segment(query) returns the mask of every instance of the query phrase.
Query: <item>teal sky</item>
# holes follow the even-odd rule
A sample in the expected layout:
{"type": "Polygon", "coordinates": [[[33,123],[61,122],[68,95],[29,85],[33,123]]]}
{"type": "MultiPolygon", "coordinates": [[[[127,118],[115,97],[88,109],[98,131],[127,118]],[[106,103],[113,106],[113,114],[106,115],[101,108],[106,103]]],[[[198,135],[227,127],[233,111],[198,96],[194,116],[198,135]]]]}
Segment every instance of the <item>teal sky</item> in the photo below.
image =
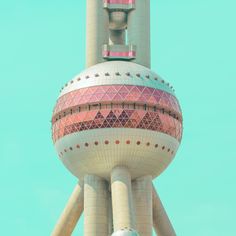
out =
{"type": "MultiPolygon", "coordinates": [[[[184,121],[184,134],[182,144],[173,163],[155,182],[156,186],[178,236],[236,236],[235,222],[236,200],[236,117],[236,32],[235,28],[236,18],[236,0],[151,0],[152,68],[174,86],[183,111],[184,121]]],[[[0,187],[1,191],[0,210],[1,235],[44,236],[49,235],[57,220],[77,180],[64,167],[57,158],[51,141],[50,122],[52,111],[61,86],[84,68],[85,56],[85,0],[43,0],[39,1],[21,0],[1,0],[0,5],[0,77],[1,97],[0,102],[1,112],[0,125],[1,155],[0,187]]],[[[82,235],[82,219],[73,235],[82,235]]]]}

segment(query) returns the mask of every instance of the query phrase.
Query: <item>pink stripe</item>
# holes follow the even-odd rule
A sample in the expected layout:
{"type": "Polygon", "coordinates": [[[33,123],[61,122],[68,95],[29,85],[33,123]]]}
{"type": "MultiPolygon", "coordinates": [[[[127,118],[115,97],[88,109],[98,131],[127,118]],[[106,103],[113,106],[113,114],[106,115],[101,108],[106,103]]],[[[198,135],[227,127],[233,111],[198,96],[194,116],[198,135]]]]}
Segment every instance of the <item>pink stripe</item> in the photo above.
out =
{"type": "Polygon", "coordinates": [[[121,52],[108,51],[104,51],[103,54],[104,57],[134,57],[136,56],[136,52],[135,51],[121,52]]]}
{"type": "Polygon", "coordinates": [[[168,110],[172,110],[175,113],[182,113],[179,107],[178,102],[175,97],[168,93],[163,91],[152,88],[148,88],[144,86],[120,85],[104,85],[102,86],[95,86],[87,88],[83,88],[69,92],[58,99],[56,106],[54,110],[54,115],[55,115],[64,110],[77,106],[87,104],[99,103],[108,102],[130,102],[141,103],[141,104],[145,103],[151,106],[155,106],[153,105],[164,107],[168,110]]]}
{"type": "Polygon", "coordinates": [[[62,118],[53,124],[52,130],[53,140],[55,142],[59,139],[63,137],[72,133],[79,132],[86,130],[98,129],[103,128],[132,128],[150,130],[165,133],[175,138],[180,141],[182,136],[182,122],[175,119],[167,114],[163,114],[159,111],[153,112],[142,110],[135,110],[123,109],[119,108],[117,109],[104,109],[92,111],[86,111],[78,113],[73,114],[62,118]]]}
{"type": "Polygon", "coordinates": [[[134,4],[135,2],[135,0],[104,0],[104,3],[111,4],[134,4]]]}

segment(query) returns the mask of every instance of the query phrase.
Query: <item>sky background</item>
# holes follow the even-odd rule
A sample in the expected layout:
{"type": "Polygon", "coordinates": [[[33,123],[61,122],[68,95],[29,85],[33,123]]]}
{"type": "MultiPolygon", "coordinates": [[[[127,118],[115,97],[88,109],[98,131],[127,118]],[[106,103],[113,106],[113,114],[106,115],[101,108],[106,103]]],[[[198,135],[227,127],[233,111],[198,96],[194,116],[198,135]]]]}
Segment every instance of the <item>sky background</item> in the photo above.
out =
{"type": "MultiPolygon", "coordinates": [[[[236,13],[236,0],[151,0],[152,69],[172,84],[182,107],[184,120],[184,134],[181,146],[174,161],[162,175],[155,180],[155,185],[176,231],[178,236],[236,236],[235,218],[236,204],[236,91],[236,13]]],[[[0,108],[0,156],[1,160],[0,181],[0,211],[1,235],[10,236],[46,236],[50,234],[76,183],[76,179],[69,173],[57,158],[51,139],[50,122],[53,108],[62,85],[84,69],[85,59],[85,0],[71,0],[67,1],[57,0],[1,0],[0,5],[0,108]]],[[[80,221],[73,235],[83,235],[83,220],[80,221]]]]}

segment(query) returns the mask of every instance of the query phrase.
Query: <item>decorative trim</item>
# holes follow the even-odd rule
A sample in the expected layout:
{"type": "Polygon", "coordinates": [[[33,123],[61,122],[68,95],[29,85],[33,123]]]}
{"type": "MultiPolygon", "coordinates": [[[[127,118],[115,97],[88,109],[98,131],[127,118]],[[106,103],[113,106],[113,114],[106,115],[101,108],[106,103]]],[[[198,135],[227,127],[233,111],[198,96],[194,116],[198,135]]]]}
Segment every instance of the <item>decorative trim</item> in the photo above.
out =
{"type": "Polygon", "coordinates": [[[103,51],[103,57],[107,59],[111,58],[110,59],[120,58],[130,60],[135,58],[136,56],[136,52],[134,51],[120,52],[110,51],[106,50],[108,51],[103,51]]]}
{"type": "MultiPolygon", "coordinates": [[[[103,143],[102,141],[100,145],[98,141],[94,141],[91,145],[87,142],[86,142],[82,144],[77,144],[74,148],[70,146],[69,148],[65,148],[65,149],[59,152],[59,156],[61,157],[65,154],[70,151],[76,151],[76,149],[80,149],[80,147],[91,148],[91,147],[95,147],[101,145],[115,145],[122,144],[120,140],[116,140],[114,143],[109,141],[108,138],[106,141],[105,139],[103,143]]],[[[160,148],[157,148],[160,146],[156,143],[153,144],[149,142],[146,143],[143,143],[143,146],[147,146],[145,147],[150,148],[158,149],[164,152],[164,151],[170,154],[170,155],[174,155],[174,151],[169,148],[165,148],[164,146],[160,148]]],[[[138,146],[142,146],[142,143],[139,141],[126,140],[125,143],[127,145],[131,145],[129,144],[134,143],[138,146]]]]}
{"type": "Polygon", "coordinates": [[[148,111],[137,110],[117,109],[112,110],[106,109],[97,110],[82,112],[77,114],[73,114],[62,118],[53,124],[52,130],[53,140],[55,142],[59,139],[65,136],[73,133],[82,132],[88,130],[98,129],[105,128],[129,128],[150,130],[158,132],[164,133],[171,136],[180,141],[182,137],[182,122],[175,119],[167,114],[164,114],[159,111],[154,112],[148,111]]]}
{"type": "MultiPolygon", "coordinates": [[[[65,94],[59,98],[56,105],[54,109],[53,116],[59,115],[60,112],[67,112],[68,109],[73,109],[77,106],[92,104],[112,103],[116,104],[120,103],[124,103],[128,104],[130,103],[143,104],[147,104],[147,106],[155,106],[163,109],[172,113],[181,114],[180,106],[177,100],[174,96],[169,93],[165,91],[143,86],[127,85],[103,85],[99,86],[94,86],[86,88],[77,89],[65,94]]],[[[61,116],[65,114],[61,114],[61,116]]]]}
{"type": "Polygon", "coordinates": [[[117,11],[117,9],[122,10],[131,10],[135,8],[135,0],[104,0],[104,8],[106,8],[110,10],[116,9],[117,11]]]}

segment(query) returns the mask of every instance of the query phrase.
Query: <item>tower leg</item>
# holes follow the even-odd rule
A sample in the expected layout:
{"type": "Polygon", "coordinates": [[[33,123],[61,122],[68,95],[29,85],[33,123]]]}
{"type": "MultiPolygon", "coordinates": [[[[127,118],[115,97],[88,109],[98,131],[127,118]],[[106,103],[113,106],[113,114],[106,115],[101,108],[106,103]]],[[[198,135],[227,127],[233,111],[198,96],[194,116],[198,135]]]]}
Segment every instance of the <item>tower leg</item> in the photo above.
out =
{"type": "Polygon", "coordinates": [[[111,175],[111,182],[112,200],[113,218],[114,234],[112,235],[131,235],[124,232],[119,232],[125,229],[127,230],[135,230],[136,227],[135,222],[133,204],[132,200],[131,177],[129,172],[127,168],[126,167],[118,166],[113,169],[111,175]]]}
{"type": "Polygon", "coordinates": [[[54,236],[70,236],[75,228],[76,224],[80,217],[83,211],[83,183],[78,183],[75,188],[63,212],[58,221],[51,235],[54,236]]]}
{"type": "Polygon", "coordinates": [[[113,231],[113,222],[112,207],[111,193],[109,190],[108,197],[108,235],[112,235],[113,231]]]}
{"type": "Polygon", "coordinates": [[[158,236],[176,236],[176,234],[167,215],[159,197],[154,187],[153,188],[153,225],[156,232],[158,236]]]}
{"type": "Polygon", "coordinates": [[[86,175],[84,178],[84,235],[87,236],[104,236],[108,235],[108,191],[107,182],[101,178],[93,175],[86,175]]]}
{"type": "Polygon", "coordinates": [[[137,230],[140,236],[151,236],[152,234],[153,219],[152,208],[152,177],[150,176],[145,176],[140,178],[139,178],[132,182],[132,186],[134,203],[135,207],[136,217],[137,230]]]}

